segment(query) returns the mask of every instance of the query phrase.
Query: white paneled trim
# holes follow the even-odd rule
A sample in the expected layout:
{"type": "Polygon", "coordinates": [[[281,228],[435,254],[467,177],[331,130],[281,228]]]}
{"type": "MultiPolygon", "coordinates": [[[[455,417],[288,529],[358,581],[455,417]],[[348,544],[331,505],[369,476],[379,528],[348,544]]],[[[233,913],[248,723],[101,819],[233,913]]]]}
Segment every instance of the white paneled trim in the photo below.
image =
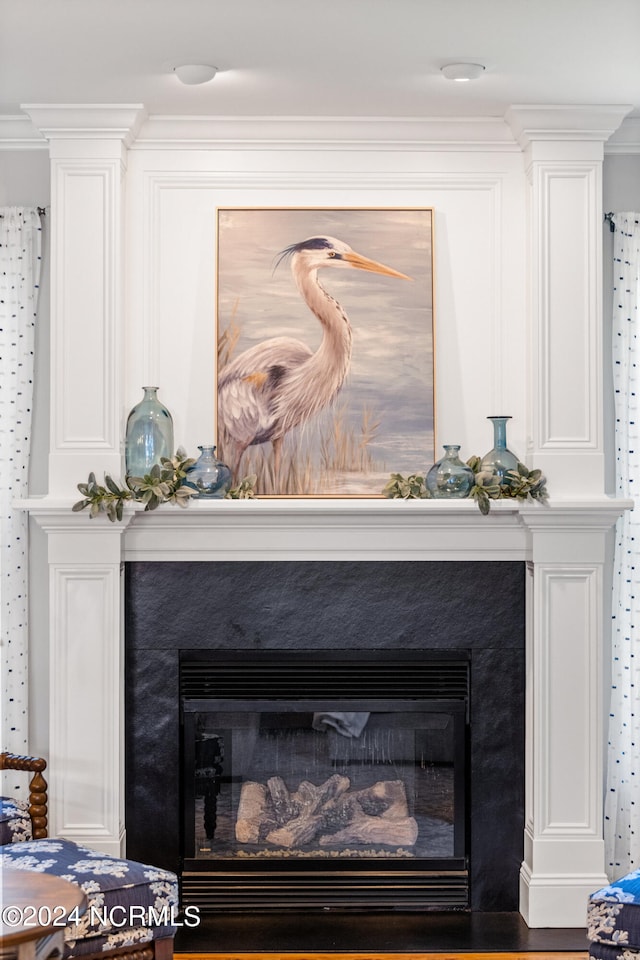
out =
{"type": "Polygon", "coordinates": [[[452,171],[398,172],[348,170],[329,170],[303,171],[296,169],[271,171],[223,169],[205,171],[165,170],[155,168],[143,172],[150,192],[165,190],[297,190],[312,191],[353,189],[359,192],[395,190],[443,190],[462,191],[493,190],[500,184],[506,175],[495,171],[484,173],[479,171],[463,172],[452,171]]]}
{"type": "Polygon", "coordinates": [[[120,681],[122,670],[119,564],[67,565],[54,563],[50,567],[51,620],[50,695],[50,759],[52,807],[51,814],[52,834],[80,841],[108,852],[121,852],[124,833],[120,794],[123,775],[121,723],[122,711],[122,689],[120,681]]]}
{"type": "MultiPolygon", "coordinates": [[[[143,225],[141,270],[143,279],[138,323],[138,343],[141,356],[138,377],[140,384],[161,382],[159,349],[162,332],[158,324],[162,313],[163,282],[162,240],[168,232],[176,229],[176,221],[167,222],[163,202],[169,192],[202,194],[202,205],[210,204],[212,217],[216,206],[330,206],[403,206],[407,193],[411,195],[409,206],[428,206],[435,191],[459,193],[481,193],[487,196],[489,215],[484,225],[486,246],[491,249],[491,305],[493,348],[490,352],[491,369],[487,377],[493,385],[493,403],[500,408],[505,394],[504,372],[510,343],[507,321],[502,311],[503,229],[503,188],[509,172],[442,171],[398,173],[345,170],[312,171],[291,169],[287,171],[238,170],[162,170],[151,168],[141,172],[141,190],[144,206],[139,215],[143,225]],[[392,193],[400,195],[400,199],[392,204],[375,199],[392,193]],[[339,191],[348,191],[349,203],[337,198],[339,191]],[[293,190],[308,198],[306,203],[293,196],[293,190]],[[233,190],[235,194],[233,201],[228,199],[233,190]]],[[[211,265],[215,283],[215,234],[212,229],[211,265]]]]}
{"type": "Polygon", "coordinates": [[[70,502],[51,510],[48,498],[16,502],[16,508],[25,509],[28,502],[38,524],[48,535],[49,585],[49,767],[51,791],[51,835],[65,835],[104,852],[123,855],[124,849],[123,669],[123,599],[121,569],[122,538],[134,511],[128,511],[121,523],[102,523],[103,517],[92,521],[86,513],[71,513],[70,502]]]}
{"type": "Polygon", "coordinates": [[[546,163],[534,165],[535,230],[537,283],[534,299],[538,336],[535,354],[537,374],[537,450],[600,450],[602,445],[600,422],[602,348],[599,335],[601,314],[600,248],[601,216],[599,193],[601,182],[600,164],[546,163]]]}
{"type": "Polygon", "coordinates": [[[523,560],[526,552],[526,538],[518,523],[517,513],[508,508],[492,510],[490,517],[482,517],[474,503],[465,504],[471,509],[448,509],[433,501],[433,510],[423,510],[423,504],[400,501],[355,501],[353,505],[343,501],[304,501],[248,501],[254,509],[234,511],[232,506],[242,501],[222,501],[219,510],[210,511],[198,504],[195,511],[175,509],[136,516],[127,533],[124,546],[126,560],[333,560],[463,560],[523,560]]]}
{"type": "MultiPolygon", "coordinates": [[[[534,563],[533,587],[528,591],[526,771],[529,781],[526,797],[524,860],[521,871],[521,911],[529,926],[585,926],[585,900],[605,874],[602,810],[602,702],[600,680],[602,665],[602,562],[579,563],[571,560],[534,563]],[[561,909],[555,903],[561,894],[561,909]]],[[[541,553],[569,557],[582,550],[585,560],[599,560],[604,553],[605,526],[603,514],[594,517],[594,526],[585,539],[576,526],[538,527],[534,533],[533,554],[538,537],[545,541],[541,553]]]]}
{"type": "Polygon", "coordinates": [[[601,741],[602,719],[602,700],[600,690],[601,620],[602,567],[556,564],[536,565],[534,652],[536,683],[533,694],[538,727],[534,734],[534,781],[538,786],[534,802],[534,837],[602,836],[602,797],[601,792],[602,756],[601,741]]]}
{"type": "Polygon", "coordinates": [[[52,228],[51,353],[52,373],[50,488],[53,492],[71,489],[92,470],[120,473],[119,401],[122,294],[123,165],[120,155],[110,159],[101,158],[76,160],[52,159],[52,228]]]}

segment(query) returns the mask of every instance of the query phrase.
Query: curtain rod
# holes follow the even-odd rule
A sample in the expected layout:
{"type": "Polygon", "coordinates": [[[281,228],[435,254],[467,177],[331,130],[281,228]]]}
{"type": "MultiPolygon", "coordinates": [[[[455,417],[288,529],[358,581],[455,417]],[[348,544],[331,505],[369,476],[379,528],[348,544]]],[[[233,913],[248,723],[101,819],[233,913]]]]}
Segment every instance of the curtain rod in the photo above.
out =
{"type": "MultiPolygon", "coordinates": [[[[612,233],[615,232],[616,228],[613,218],[616,214],[613,212],[608,212],[604,214],[603,219],[604,221],[609,223],[610,230],[612,233]]],[[[633,222],[637,225],[639,223],[638,219],[633,222]]]]}

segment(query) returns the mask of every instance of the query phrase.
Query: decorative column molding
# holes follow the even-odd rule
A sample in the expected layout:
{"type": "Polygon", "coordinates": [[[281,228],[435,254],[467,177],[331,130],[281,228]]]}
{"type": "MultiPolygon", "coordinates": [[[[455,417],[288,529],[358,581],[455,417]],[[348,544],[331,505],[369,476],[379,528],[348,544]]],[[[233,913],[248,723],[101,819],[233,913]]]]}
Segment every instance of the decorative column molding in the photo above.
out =
{"type": "Polygon", "coordinates": [[[104,517],[92,523],[86,514],[73,514],[68,507],[52,507],[43,500],[42,506],[31,505],[31,512],[48,537],[50,612],[50,738],[48,776],[50,783],[50,835],[68,838],[118,857],[125,853],[124,801],[123,600],[121,580],[121,556],[123,535],[134,512],[127,513],[120,524],[106,523],[104,517]]]}
{"type": "Polygon", "coordinates": [[[613,501],[597,510],[574,504],[571,512],[554,518],[550,512],[523,508],[521,518],[531,537],[527,643],[527,778],[524,856],[520,879],[520,910],[529,927],[585,925],[585,907],[589,894],[606,883],[603,831],[603,757],[602,655],[604,626],[603,581],[607,555],[607,537],[625,503],[613,501]]]}
{"type": "Polygon", "coordinates": [[[123,310],[124,186],[127,150],[145,114],[141,105],[50,106],[27,105],[22,108],[49,142],[51,163],[51,443],[49,462],[49,495],[56,496],[72,495],[76,484],[92,471],[121,474],[121,355],[123,310]]]}
{"type": "Polygon", "coordinates": [[[604,494],[602,302],[602,164],[605,140],[618,128],[630,108],[626,106],[513,106],[505,117],[523,150],[530,184],[530,266],[531,288],[530,321],[530,461],[553,478],[554,496],[569,497],[575,490],[575,477],[580,476],[580,490],[585,497],[604,494]]]}

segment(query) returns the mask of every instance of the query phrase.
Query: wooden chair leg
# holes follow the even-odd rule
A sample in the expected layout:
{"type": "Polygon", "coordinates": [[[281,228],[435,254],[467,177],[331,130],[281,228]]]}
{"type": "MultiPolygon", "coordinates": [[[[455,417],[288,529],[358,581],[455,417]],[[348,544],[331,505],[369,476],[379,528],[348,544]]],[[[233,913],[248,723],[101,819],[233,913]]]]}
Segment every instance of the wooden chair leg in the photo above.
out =
{"type": "Polygon", "coordinates": [[[160,938],[154,941],[155,949],[155,960],[172,960],[174,947],[174,937],[168,937],[166,938],[160,938]]]}

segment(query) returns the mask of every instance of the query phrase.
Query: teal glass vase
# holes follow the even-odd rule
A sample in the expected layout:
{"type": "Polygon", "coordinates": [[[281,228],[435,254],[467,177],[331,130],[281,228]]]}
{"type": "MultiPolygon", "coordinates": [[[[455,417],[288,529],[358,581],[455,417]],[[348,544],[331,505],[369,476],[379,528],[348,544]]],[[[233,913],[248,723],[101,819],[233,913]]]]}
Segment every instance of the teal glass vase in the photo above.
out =
{"type": "Polygon", "coordinates": [[[459,455],[460,445],[444,445],[445,455],[430,468],[425,479],[425,484],[433,498],[467,498],[474,484],[474,474],[472,469],[460,460],[459,455]]]}
{"type": "Polygon", "coordinates": [[[230,468],[215,457],[215,446],[212,444],[199,446],[200,456],[196,462],[188,471],[184,484],[197,491],[197,498],[223,498],[232,486],[232,474],[230,468]]]}
{"type": "Polygon", "coordinates": [[[173,421],[170,412],[157,398],[158,387],[147,386],[143,388],[143,398],[131,411],[127,419],[125,441],[125,455],[126,473],[130,476],[146,476],[155,464],[159,464],[162,457],[172,458],[173,454],[173,421]]]}
{"type": "Polygon", "coordinates": [[[518,457],[507,448],[506,433],[506,425],[511,416],[493,416],[486,418],[493,422],[494,436],[494,447],[481,459],[481,470],[491,472],[502,481],[507,471],[517,469],[518,457]]]}

